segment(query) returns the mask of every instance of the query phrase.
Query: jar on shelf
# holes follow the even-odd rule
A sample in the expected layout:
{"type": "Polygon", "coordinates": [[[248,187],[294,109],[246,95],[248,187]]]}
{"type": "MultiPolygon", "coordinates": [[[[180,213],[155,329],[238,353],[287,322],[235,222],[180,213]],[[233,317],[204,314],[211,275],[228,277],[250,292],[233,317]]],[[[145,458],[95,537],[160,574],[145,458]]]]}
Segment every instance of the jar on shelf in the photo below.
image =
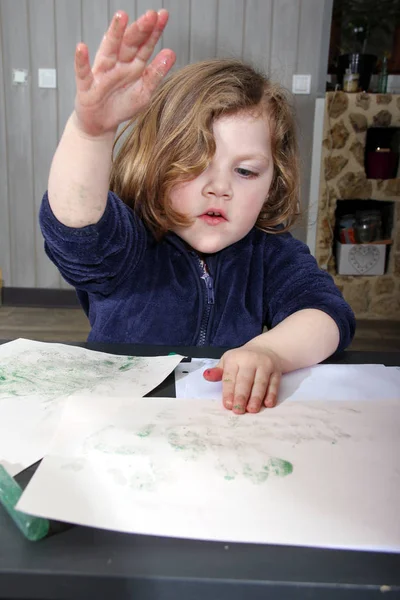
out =
{"type": "Polygon", "coordinates": [[[350,68],[347,68],[344,75],[343,80],[343,91],[353,93],[358,91],[359,85],[359,74],[357,73],[353,73],[350,68]]]}
{"type": "Polygon", "coordinates": [[[382,239],[382,222],[381,215],[379,210],[367,210],[363,211],[356,211],[355,236],[357,243],[368,243],[382,239]]]}

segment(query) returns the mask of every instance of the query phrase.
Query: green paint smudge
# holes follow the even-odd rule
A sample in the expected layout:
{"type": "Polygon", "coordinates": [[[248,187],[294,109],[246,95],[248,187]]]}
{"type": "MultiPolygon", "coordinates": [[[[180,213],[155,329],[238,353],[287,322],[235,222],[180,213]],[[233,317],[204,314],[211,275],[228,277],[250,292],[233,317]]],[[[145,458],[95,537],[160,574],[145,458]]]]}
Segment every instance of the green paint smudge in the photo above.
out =
{"type": "Polygon", "coordinates": [[[264,483],[268,478],[269,474],[269,470],[265,465],[260,472],[256,470],[251,468],[250,464],[245,464],[243,468],[243,475],[250,480],[253,484],[259,484],[264,483]]]}
{"type": "Polygon", "coordinates": [[[137,434],[136,435],[141,438],[145,438],[149,436],[152,432],[154,430],[155,426],[154,424],[148,424],[150,425],[146,425],[141,431],[137,432],[137,434]]]}
{"type": "Polygon", "coordinates": [[[254,469],[249,464],[245,464],[242,472],[245,477],[255,484],[260,484],[266,482],[269,476],[285,477],[293,472],[293,465],[289,462],[283,459],[277,458],[272,458],[260,469],[254,469]]]}
{"type": "Polygon", "coordinates": [[[147,360],[140,357],[126,356],[105,357],[102,361],[88,355],[77,356],[55,350],[40,349],[26,352],[22,358],[17,356],[4,359],[0,367],[0,398],[39,395],[45,404],[56,398],[69,395],[77,391],[87,390],[91,391],[100,385],[109,385],[109,379],[131,369],[140,368],[147,360]]]}
{"type": "Polygon", "coordinates": [[[124,364],[119,367],[119,371],[125,371],[130,369],[134,366],[133,363],[133,357],[128,357],[128,362],[124,364]]]}
{"type": "Polygon", "coordinates": [[[185,427],[184,430],[173,430],[169,431],[167,438],[169,445],[175,450],[185,452],[187,459],[196,460],[200,454],[203,454],[207,449],[207,445],[198,433],[188,430],[185,427]]]}
{"type": "Polygon", "coordinates": [[[270,468],[273,474],[280,477],[285,477],[293,472],[293,464],[283,459],[277,458],[271,458],[268,463],[264,468],[270,468]]]}

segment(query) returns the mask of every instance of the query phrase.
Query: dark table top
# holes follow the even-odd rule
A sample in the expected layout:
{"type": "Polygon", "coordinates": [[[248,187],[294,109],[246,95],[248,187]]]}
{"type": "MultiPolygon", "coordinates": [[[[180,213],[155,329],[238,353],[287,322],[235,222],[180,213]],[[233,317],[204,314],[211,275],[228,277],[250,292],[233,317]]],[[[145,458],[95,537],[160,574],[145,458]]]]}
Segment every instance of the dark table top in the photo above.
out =
{"type": "MultiPolygon", "coordinates": [[[[102,599],[179,600],[216,599],[221,600],[281,598],[327,599],[336,598],[367,599],[377,597],[400,598],[400,554],[332,550],[298,547],[210,542],[124,534],[83,527],[53,524],[53,534],[38,543],[29,542],[21,535],[4,510],[0,506],[0,599],[102,599]]],[[[154,355],[174,352],[193,357],[219,357],[223,350],[214,348],[198,348],[154,347],[121,345],[76,344],[87,348],[119,354],[154,355]]],[[[400,353],[345,352],[325,362],[344,364],[382,363],[388,366],[400,366],[400,353]]],[[[175,392],[173,374],[150,395],[173,396],[175,392]]],[[[35,465],[16,477],[23,488],[36,469],[35,465]]]]}

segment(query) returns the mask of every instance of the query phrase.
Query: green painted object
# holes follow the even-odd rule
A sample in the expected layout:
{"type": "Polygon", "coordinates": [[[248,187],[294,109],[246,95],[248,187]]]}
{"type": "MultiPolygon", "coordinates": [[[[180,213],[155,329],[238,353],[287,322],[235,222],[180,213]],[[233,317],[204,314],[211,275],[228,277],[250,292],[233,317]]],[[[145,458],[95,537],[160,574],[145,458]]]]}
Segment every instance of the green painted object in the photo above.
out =
{"type": "Polygon", "coordinates": [[[9,475],[2,465],[0,465],[0,504],[2,504],[20,530],[29,541],[36,541],[42,539],[48,534],[50,526],[49,521],[46,519],[35,517],[28,515],[15,509],[17,503],[22,494],[22,490],[14,478],[9,475]]]}

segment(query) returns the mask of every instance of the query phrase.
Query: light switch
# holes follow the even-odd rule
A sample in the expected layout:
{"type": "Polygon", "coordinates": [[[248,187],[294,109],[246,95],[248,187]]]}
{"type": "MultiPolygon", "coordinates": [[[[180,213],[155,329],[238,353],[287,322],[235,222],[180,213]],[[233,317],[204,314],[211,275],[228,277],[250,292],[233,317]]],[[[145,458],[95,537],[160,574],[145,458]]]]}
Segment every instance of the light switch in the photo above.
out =
{"type": "Polygon", "coordinates": [[[292,92],[295,94],[310,94],[311,84],[311,75],[307,74],[294,74],[292,82],[292,92]]]}
{"type": "Polygon", "coordinates": [[[41,88],[57,88],[56,77],[56,69],[52,68],[45,69],[40,67],[38,70],[38,86],[41,88]]]}
{"type": "Polygon", "coordinates": [[[12,82],[14,85],[27,84],[28,78],[28,70],[26,69],[13,69],[12,72],[12,82]]]}

